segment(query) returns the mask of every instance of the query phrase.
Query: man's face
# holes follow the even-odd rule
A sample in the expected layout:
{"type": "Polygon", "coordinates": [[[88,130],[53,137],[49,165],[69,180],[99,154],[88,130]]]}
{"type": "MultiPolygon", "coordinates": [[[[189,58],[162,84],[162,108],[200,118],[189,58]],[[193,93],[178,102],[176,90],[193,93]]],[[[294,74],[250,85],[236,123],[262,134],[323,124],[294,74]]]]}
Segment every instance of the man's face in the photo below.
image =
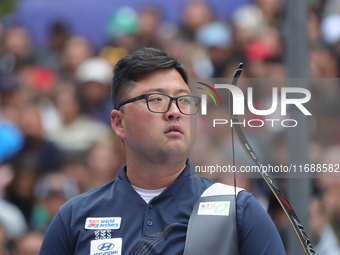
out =
{"type": "MultiPolygon", "coordinates": [[[[157,163],[165,162],[168,160],[185,160],[189,155],[190,149],[193,141],[196,119],[195,115],[185,115],[181,113],[174,100],[166,113],[154,113],[148,110],[146,100],[142,99],[122,106],[121,111],[122,127],[119,131],[115,130],[117,134],[124,142],[126,148],[127,156],[140,157],[152,162],[157,163]]],[[[170,96],[175,97],[182,95],[190,95],[191,93],[187,85],[179,73],[174,69],[167,69],[153,72],[137,82],[135,86],[128,92],[124,99],[127,100],[143,94],[157,92],[166,94],[170,96]]]]}

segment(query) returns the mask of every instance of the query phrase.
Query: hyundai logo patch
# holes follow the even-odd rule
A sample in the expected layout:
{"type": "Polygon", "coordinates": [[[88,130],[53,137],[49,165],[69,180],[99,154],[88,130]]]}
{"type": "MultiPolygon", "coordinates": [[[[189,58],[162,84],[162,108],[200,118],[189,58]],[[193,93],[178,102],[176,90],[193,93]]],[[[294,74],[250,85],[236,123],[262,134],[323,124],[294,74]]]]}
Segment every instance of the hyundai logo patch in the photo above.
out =
{"type": "Polygon", "coordinates": [[[103,251],[107,251],[111,250],[116,246],[112,243],[110,243],[106,242],[108,243],[103,243],[98,246],[98,250],[103,251]]]}

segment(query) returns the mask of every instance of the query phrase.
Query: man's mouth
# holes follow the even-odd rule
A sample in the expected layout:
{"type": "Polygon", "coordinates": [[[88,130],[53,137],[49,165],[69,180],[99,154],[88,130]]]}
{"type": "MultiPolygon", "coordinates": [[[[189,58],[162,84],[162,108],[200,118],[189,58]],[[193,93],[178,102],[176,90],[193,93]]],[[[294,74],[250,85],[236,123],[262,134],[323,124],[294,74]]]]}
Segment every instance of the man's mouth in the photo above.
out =
{"type": "Polygon", "coordinates": [[[170,126],[166,129],[164,133],[178,133],[183,134],[183,130],[182,129],[179,125],[172,125],[170,126]]]}

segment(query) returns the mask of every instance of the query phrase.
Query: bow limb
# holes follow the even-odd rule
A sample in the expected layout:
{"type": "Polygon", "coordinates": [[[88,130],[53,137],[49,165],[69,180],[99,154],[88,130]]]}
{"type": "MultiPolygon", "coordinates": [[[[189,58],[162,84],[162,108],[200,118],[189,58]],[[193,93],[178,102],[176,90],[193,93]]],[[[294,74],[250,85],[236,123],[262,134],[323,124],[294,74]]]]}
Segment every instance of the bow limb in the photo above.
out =
{"type": "MultiPolygon", "coordinates": [[[[243,133],[242,129],[239,124],[234,125],[232,124],[232,129],[234,134],[235,134],[244,150],[252,162],[257,168],[259,172],[273,193],[283,209],[298,238],[303,249],[306,255],[314,255],[316,254],[308,237],[302,225],[289,202],[278,187],[272,178],[268,173],[263,171],[262,164],[243,133]]],[[[229,95],[229,112],[231,119],[232,123],[238,123],[239,121],[238,116],[233,113],[233,103],[232,92],[229,95]]],[[[232,85],[237,86],[237,81],[240,76],[243,69],[243,64],[241,63],[236,71],[235,71],[233,80],[232,85]]]]}

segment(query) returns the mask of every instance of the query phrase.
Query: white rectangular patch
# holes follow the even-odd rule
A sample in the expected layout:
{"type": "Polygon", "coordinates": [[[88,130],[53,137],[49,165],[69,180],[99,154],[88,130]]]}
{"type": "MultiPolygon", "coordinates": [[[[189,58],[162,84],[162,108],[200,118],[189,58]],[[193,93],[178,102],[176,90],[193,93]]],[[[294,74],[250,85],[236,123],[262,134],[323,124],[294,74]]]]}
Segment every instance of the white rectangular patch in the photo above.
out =
{"type": "Polygon", "coordinates": [[[90,217],[86,219],[85,225],[85,229],[119,229],[121,224],[121,217],[90,217]]]}
{"type": "Polygon", "coordinates": [[[90,251],[90,255],[121,255],[122,247],[122,238],[115,238],[113,239],[99,240],[95,240],[91,241],[90,251]]]}
{"type": "Polygon", "coordinates": [[[229,214],[230,205],[230,201],[215,201],[213,202],[202,202],[199,204],[198,213],[196,214],[201,215],[215,215],[228,216],[229,214]]]}

